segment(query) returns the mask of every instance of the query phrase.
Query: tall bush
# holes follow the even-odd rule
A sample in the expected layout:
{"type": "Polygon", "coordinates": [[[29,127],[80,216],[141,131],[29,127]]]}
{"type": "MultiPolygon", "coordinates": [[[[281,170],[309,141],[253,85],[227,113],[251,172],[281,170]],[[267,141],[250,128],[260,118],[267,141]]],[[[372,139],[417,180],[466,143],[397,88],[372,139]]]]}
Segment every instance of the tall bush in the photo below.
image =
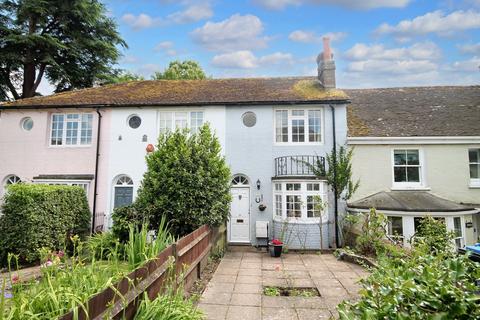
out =
{"type": "Polygon", "coordinates": [[[7,254],[11,253],[18,254],[22,262],[33,262],[39,258],[38,250],[43,247],[47,247],[51,249],[63,249],[68,236],[73,234],[82,235],[88,234],[91,216],[85,192],[81,187],[71,186],[55,186],[35,184],[17,184],[9,187],[4,199],[0,221],[0,262],[5,263],[7,254]]]}
{"type": "Polygon", "coordinates": [[[224,158],[221,154],[221,146],[208,125],[204,125],[197,134],[191,134],[186,130],[178,130],[160,136],[156,150],[146,157],[147,169],[139,191],[135,207],[143,216],[147,217],[154,231],[158,228],[162,217],[166,216],[171,232],[178,237],[189,233],[204,224],[216,226],[226,221],[229,213],[230,193],[230,171],[224,158]]]}

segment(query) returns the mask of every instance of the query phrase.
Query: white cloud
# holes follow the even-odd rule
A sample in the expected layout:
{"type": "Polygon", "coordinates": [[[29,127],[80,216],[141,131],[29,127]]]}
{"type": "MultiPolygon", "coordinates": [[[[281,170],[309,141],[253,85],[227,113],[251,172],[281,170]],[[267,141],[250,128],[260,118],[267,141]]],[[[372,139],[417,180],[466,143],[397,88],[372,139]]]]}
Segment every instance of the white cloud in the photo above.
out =
{"type": "Polygon", "coordinates": [[[362,43],[358,43],[344,53],[344,57],[349,60],[355,60],[359,61],[364,60],[384,60],[388,61],[413,59],[418,60],[435,60],[441,58],[441,51],[439,47],[432,42],[426,42],[422,43],[416,43],[409,47],[405,47],[389,49],[380,44],[370,46],[362,43]]]}
{"type": "Polygon", "coordinates": [[[152,49],[156,52],[164,52],[166,55],[171,56],[176,56],[178,53],[176,49],[174,47],[174,43],[170,41],[164,41],[159,43],[152,49]]]}
{"type": "Polygon", "coordinates": [[[236,14],[220,22],[208,22],[204,25],[194,30],[191,34],[193,40],[208,50],[228,52],[242,50],[262,48],[266,47],[268,38],[262,35],[263,31],[263,26],[262,22],[257,16],[251,15],[244,15],[236,14]]]}
{"type": "Polygon", "coordinates": [[[473,54],[480,55],[480,43],[475,43],[477,44],[470,44],[460,45],[459,48],[462,53],[473,54]]]}
{"type": "Polygon", "coordinates": [[[437,11],[426,13],[425,15],[419,16],[411,20],[404,20],[393,26],[385,23],[376,29],[375,33],[380,35],[391,34],[402,40],[407,40],[414,36],[421,35],[425,35],[431,33],[435,33],[441,36],[445,36],[452,35],[453,33],[470,29],[480,28],[480,13],[472,10],[465,11],[459,10],[446,15],[441,11],[437,11]]]}
{"type": "Polygon", "coordinates": [[[123,57],[120,60],[121,63],[130,64],[134,64],[138,62],[138,58],[136,56],[132,55],[127,55],[123,57]]]}
{"type": "Polygon", "coordinates": [[[475,56],[470,59],[461,61],[456,61],[454,62],[445,69],[449,71],[454,71],[472,73],[480,73],[480,56],[475,56]]]}
{"type": "Polygon", "coordinates": [[[202,20],[211,18],[213,16],[213,12],[211,8],[209,3],[200,3],[198,4],[194,4],[189,6],[183,10],[170,14],[167,18],[167,20],[173,23],[178,24],[183,24],[195,22],[202,20]]]}
{"type": "Polygon", "coordinates": [[[213,16],[213,11],[208,1],[196,3],[192,3],[189,1],[184,1],[180,3],[186,7],[182,10],[169,14],[166,18],[158,17],[153,17],[145,13],[143,13],[136,15],[130,13],[124,14],[121,18],[122,21],[137,31],[142,29],[160,26],[164,26],[174,24],[186,24],[210,18],[213,16]]]}
{"type": "Polygon", "coordinates": [[[247,50],[238,51],[215,55],[212,60],[212,65],[219,68],[234,69],[251,69],[263,67],[267,67],[271,65],[286,64],[291,64],[293,61],[293,56],[288,53],[276,52],[272,54],[266,55],[260,57],[256,57],[251,51],[247,50]]]}
{"type": "Polygon", "coordinates": [[[254,2],[268,9],[275,10],[280,10],[290,5],[310,4],[323,5],[336,5],[344,7],[350,9],[358,9],[365,10],[385,7],[396,8],[402,8],[408,5],[412,0],[254,0],[254,2]]]}
{"type": "Polygon", "coordinates": [[[122,21],[131,27],[135,30],[138,30],[152,27],[160,25],[162,22],[160,18],[153,18],[150,16],[146,14],[142,13],[137,16],[129,13],[128,14],[124,14],[121,19],[122,21]]]}
{"type": "Polygon", "coordinates": [[[291,41],[307,43],[318,43],[322,41],[323,37],[328,37],[332,41],[339,41],[343,39],[346,35],[346,33],[344,32],[333,32],[327,33],[323,35],[318,35],[315,33],[310,31],[302,30],[296,30],[292,32],[291,32],[288,37],[291,41]]]}

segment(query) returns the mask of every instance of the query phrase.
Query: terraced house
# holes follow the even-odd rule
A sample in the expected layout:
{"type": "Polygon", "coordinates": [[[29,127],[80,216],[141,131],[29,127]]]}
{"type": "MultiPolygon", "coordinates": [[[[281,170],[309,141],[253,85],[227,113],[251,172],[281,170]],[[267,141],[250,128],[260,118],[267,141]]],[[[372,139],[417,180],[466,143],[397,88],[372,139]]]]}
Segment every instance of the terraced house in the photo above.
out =
{"type": "Polygon", "coordinates": [[[347,206],[351,212],[363,212],[373,207],[388,216],[388,233],[393,236],[399,236],[408,246],[408,241],[415,233],[422,216],[428,214],[445,222],[448,229],[455,231],[457,237],[455,241],[458,247],[479,242],[480,213],[480,86],[468,86],[466,87],[433,87],[348,90],[352,103],[349,107],[348,120],[348,144],[354,148],[353,168],[355,177],[361,181],[360,187],[347,206]]]}
{"type": "Polygon", "coordinates": [[[78,184],[86,189],[94,216],[93,226],[98,229],[110,227],[110,214],[117,207],[127,205],[133,201],[146,169],[145,156],[160,134],[175,128],[190,128],[193,133],[204,123],[210,123],[221,143],[224,153],[233,173],[231,215],[228,225],[229,242],[250,245],[264,244],[268,237],[287,237],[291,248],[315,248],[332,246],[334,239],[335,201],[323,178],[313,175],[312,166],[325,166],[325,154],[335,146],[345,144],[347,131],[346,120],[347,95],[335,88],[335,66],[327,41],[323,52],[318,59],[319,78],[278,78],[131,82],[15,101],[0,106],[0,179],[2,186],[21,181],[56,184],[78,184]],[[324,208],[317,205],[320,198],[324,208]]]}

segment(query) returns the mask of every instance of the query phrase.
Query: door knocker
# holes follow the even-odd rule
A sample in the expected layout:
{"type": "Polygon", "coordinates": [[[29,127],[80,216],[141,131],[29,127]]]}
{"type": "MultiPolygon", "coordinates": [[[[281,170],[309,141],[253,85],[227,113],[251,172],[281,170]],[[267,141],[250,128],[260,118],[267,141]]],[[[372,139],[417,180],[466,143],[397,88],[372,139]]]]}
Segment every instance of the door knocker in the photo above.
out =
{"type": "Polygon", "coordinates": [[[238,198],[240,201],[242,199],[242,195],[239,195],[238,198]]]}

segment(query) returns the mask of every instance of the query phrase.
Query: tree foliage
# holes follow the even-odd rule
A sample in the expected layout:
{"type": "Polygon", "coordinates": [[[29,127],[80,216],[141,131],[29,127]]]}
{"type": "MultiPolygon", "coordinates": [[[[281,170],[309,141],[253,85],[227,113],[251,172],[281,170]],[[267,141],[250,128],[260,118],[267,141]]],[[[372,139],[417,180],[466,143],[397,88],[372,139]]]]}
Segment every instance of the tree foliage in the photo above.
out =
{"type": "Polygon", "coordinates": [[[203,224],[217,226],[226,221],[229,213],[230,193],[230,171],[221,152],[221,146],[208,125],[204,125],[197,134],[191,134],[186,130],[178,130],[161,135],[155,151],[146,156],[147,168],[137,198],[133,206],[126,208],[115,214],[114,225],[118,221],[122,220],[124,226],[129,219],[137,221],[148,220],[153,231],[157,229],[162,217],[166,217],[171,231],[175,236],[182,236],[191,232],[203,224]]]}
{"type": "Polygon", "coordinates": [[[190,60],[183,61],[183,62],[177,60],[170,62],[168,68],[163,72],[156,72],[152,77],[153,80],[197,80],[206,79],[206,75],[201,67],[198,62],[190,60]]]}
{"type": "Polygon", "coordinates": [[[113,70],[111,73],[103,75],[99,77],[99,85],[115,84],[133,81],[140,81],[145,80],[143,76],[124,70],[113,70]]]}
{"type": "Polygon", "coordinates": [[[56,92],[77,88],[91,87],[99,77],[110,72],[111,67],[117,60],[120,54],[117,46],[126,47],[126,43],[121,39],[113,19],[107,16],[105,6],[97,0],[5,0],[0,2],[0,98],[6,99],[9,95],[15,99],[31,97],[35,95],[38,87],[43,78],[47,78],[49,82],[56,85],[56,92]]]}

